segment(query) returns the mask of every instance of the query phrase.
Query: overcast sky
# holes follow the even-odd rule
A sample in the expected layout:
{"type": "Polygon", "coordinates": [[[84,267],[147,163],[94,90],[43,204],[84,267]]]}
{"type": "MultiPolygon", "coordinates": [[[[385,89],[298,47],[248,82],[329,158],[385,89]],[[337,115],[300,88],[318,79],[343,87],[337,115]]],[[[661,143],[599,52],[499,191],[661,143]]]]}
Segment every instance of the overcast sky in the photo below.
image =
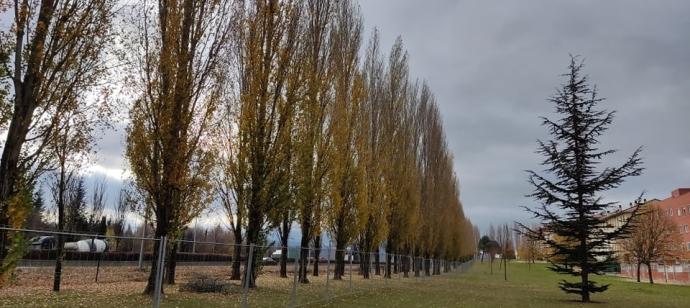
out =
{"type": "Polygon", "coordinates": [[[466,214],[485,231],[488,225],[530,218],[519,205],[534,205],[533,201],[523,196],[531,192],[524,169],[539,169],[540,157],[534,153],[537,139],[547,137],[537,117],[550,115],[553,107],[545,101],[562,81],[560,75],[565,72],[570,53],[584,56],[586,63],[585,71],[607,100],[602,107],[619,111],[617,117],[602,145],[621,150],[604,164],[615,164],[640,146],[645,146],[643,154],[646,170],[643,176],[628,181],[621,188],[607,194],[607,198],[628,203],[644,190],[647,198],[666,198],[675,187],[690,187],[690,30],[690,1],[462,1],[362,0],[361,5],[368,33],[374,26],[381,31],[383,46],[390,46],[397,35],[401,35],[410,55],[411,75],[428,81],[436,94],[443,117],[448,143],[455,156],[455,168],[460,180],[462,200],[466,214]]]}
{"type": "MultiPolygon", "coordinates": [[[[411,76],[428,81],[436,94],[443,117],[447,139],[455,158],[455,167],[461,186],[461,196],[466,215],[484,231],[491,222],[495,224],[530,218],[519,205],[534,205],[533,201],[523,196],[532,191],[526,181],[525,169],[539,169],[540,157],[534,154],[537,139],[547,137],[537,117],[551,115],[552,107],[546,100],[561,82],[569,60],[569,53],[581,55],[586,59],[585,71],[607,99],[603,107],[618,110],[618,115],[603,144],[622,151],[605,164],[615,164],[639,146],[644,146],[645,175],[627,182],[619,189],[606,194],[608,198],[628,203],[644,190],[647,198],[666,198],[675,187],[690,187],[690,121],[690,30],[690,1],[462,1],[362,0],[361,5],[368,37],[374,26],[379,28],[383,45],[388,50],[397,35],[402,36],[410,57],[411,76]]],[[[110,199],[113,204],[126,165],[123,159],[124,140],[121,130],[109,131],[101,140],[99,157],[91,179],[105,175],[111,184],[110,199]]]]}

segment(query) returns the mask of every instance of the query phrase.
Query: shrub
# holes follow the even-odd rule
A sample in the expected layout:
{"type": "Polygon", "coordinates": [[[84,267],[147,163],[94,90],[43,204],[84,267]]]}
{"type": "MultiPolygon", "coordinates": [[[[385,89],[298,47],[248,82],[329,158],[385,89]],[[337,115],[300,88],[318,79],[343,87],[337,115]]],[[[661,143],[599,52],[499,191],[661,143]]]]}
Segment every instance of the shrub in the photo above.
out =
{"type": "Polygon", "coordinates": [[[204,274],[195,274],[189,281],[181,286],[180,290],[185,292],[206,293],[224,293],[228,291],[230,286],[229,284],[220,279],[210,277],[204,274]]]}

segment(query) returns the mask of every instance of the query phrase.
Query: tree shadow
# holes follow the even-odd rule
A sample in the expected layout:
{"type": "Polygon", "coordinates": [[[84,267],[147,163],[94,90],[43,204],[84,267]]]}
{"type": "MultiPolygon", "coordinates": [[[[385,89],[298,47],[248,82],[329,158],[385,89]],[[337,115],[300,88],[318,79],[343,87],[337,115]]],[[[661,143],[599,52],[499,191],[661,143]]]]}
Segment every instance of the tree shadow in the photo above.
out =
{"type": "Polygon", "coordinates": [[[574,299],[555,299],[557,300],[553,300],[553,302],[563,304],[572,304],[591,305],[597,305],[608,304],[606,303],[608,302],[591,300],[590,302],[585,303],[580,300],[574,299]]]}

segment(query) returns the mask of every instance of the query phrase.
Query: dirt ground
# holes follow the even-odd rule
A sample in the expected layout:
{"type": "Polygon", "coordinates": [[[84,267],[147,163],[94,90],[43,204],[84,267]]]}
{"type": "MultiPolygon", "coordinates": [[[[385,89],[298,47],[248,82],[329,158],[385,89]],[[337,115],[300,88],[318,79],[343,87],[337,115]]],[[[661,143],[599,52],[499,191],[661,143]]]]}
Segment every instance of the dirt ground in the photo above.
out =
{"type": "MultiPolygon", "coordinates": [[[[34,306],[39,307],[61,307],[79,304],[89,305],[92,301],[107,302],[99,305],[104,307],[117,306],[123,307],[144,305],[151,300],[141,295],[145,287],[149,272],[148,268],[141,270],[136,266],[103,266],[99,268],[88,266],[68,266],[64,268],[60,294],[52,292],[53,275],[54,267],[18,267],[12,283],[0,290],[0,307],[34,306]],[[98,271],[98,282],[96,282],[96,271],[98,271]]],[[[352,265],[352,287],[349,281],[349,264],[346,268],[346,274],[342,281],[333,281],[332,266],[321,264],[319,277],[310,276],[311,283],[307,285],[297,284],[298,302],[308,302],[317,301],[328,296],[336,296],[358,289],[364,290],[379,285],[383,286],[384,282],[378,277],[366,282],[357,273],[357,265],[352,265]],[[330,271],[329,280],[326,283],[325,272],[330,271]]],[[[222,300],[232,304],[240,302],[243,290],[240,281],[230,281],[230,264],[198,265],[189,265],[179,264],[176,270],[176,286],[165,285],[166,298],[187,298],[201,295],[187,292],[181,292],[179,288],[194,277],[200,275],[218,280],[231,286],[230,291],[222,295],[222,300]]],[[[294,276],[294,264],[288,264],[288,278],[280,278],[278,265],[263,266],[257,281],[258,289],[252,291],[250,297],[255,300],[260,297],[269,306],[280,306],[291,301],[294,276]]]]}

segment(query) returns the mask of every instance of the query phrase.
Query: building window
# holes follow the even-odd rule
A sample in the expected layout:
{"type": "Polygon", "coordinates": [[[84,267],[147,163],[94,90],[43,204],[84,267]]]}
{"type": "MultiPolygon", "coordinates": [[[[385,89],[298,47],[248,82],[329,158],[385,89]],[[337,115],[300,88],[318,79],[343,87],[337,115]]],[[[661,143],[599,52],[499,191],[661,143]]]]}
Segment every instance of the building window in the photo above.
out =
{"type": "Polygon", "coordinates": [[[690,252],[690,242],[688,242],[687,244],[687,248],[690,252]]]}
{"type": "Polygon", "coordinates": [[[684,233],[688,233],[688,225],[687,224],[683,226],[683,231],[684,233]]]}
{"type": "Polygon", "coordinates": [[[681,216],[681,210],[680,207],[677,211],[677,216],[681,216]]]}

